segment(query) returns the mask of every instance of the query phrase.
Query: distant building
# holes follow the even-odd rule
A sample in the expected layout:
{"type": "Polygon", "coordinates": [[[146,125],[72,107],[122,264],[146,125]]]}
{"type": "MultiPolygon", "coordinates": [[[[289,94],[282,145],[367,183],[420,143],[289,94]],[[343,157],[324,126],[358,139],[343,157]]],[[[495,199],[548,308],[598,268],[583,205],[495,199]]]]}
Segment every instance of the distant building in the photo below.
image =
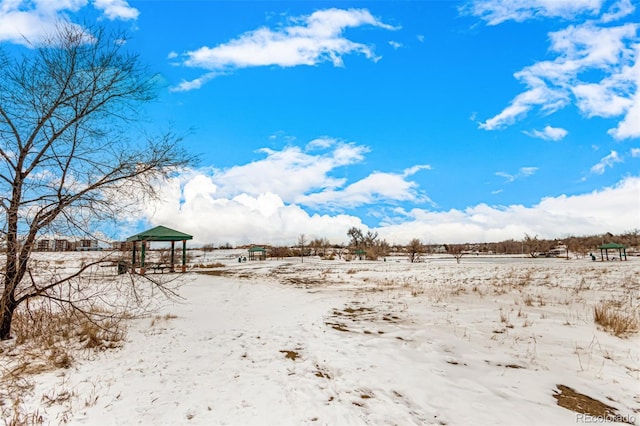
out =
{"type": "Polygon", "coordinates": [[[111,248],[114,250],[127,251],[131,251],[132,249],[132,244],[131,242],[121,241],[115,241],[111,243],[111,248]]]}
{"type": "Polygon", "coordinates": [[[53,250],[56,251],[67,251],[71,250],[71,244],[69,240],[65,239],[58,239],[54,240],[54,245],[53,250]]]}
{"type": "Polygon", "coordinates": [[[52,241],[48,239],[40,239],[36,241],[36,250],[39,251],[50,251],[52,247],[52,241]]]}
{"type": "Polygon", "coordinates": [[[96,251],[101,250],[99,246],[98,245],[98,241],[94,239],[82,239],[77,242],[76,247],[76,251],[96,251]]]}

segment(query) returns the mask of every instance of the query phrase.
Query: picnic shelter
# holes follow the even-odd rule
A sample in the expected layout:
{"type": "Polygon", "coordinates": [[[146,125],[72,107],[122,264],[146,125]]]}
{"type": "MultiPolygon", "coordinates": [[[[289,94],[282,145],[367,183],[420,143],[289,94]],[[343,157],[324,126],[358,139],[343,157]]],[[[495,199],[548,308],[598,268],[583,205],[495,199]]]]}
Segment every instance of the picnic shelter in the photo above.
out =
{"type": "Polygon", "coordinates": [[[608,251],[611,250],[617,250],[619,255],[618,259],[627,261],[626,246],[621,244],[613,243],[609,243],[597,246],[601,253],[601,260],[605,261],[604,260],[605,256],[607,261],[609,260],[608,251]]]}
{"type": "Polygon", "coordinates": [[[132,265],[134,272],[137,264],[140,268],[140,274],[144,275],[146,271],[145,259],[147,244],[154,241],[165,242],[171,242],[170,264],[166,265],[149,265],[156,268],[161,268],[168,267],[171,272],[175,272],[175,245],[176,241],[182,241],[182,272],[186,272],[186,241],[191,240],[194,236],[163,226],[157,226],[153,228],[139,233],[128,238],[126,241],[132,243],[132,265]],[[138,248],[138,244],[140,245],[139,256],[137,256],[138,248]]]}
{"type": "Polygon", "coordinates": [[[257,246],[256,246],[249,248],[248,253],[249,251],[249,260],[266,260],[266,252],[267,252],[265,248],[257,246]]]}

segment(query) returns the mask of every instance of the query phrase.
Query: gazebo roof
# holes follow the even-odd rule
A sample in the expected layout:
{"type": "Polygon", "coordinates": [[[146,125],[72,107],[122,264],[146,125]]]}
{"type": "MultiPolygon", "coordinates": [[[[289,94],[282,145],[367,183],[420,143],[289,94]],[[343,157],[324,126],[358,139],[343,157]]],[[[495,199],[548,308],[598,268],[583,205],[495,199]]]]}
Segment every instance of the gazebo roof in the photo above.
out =
{"type": "Polygon", "coordinates": [[[609,243],[605,244],[598,246],[598,249],[605,249],[603,250],[610,249],[626,249],[626,246],[622,245],[623,244],[612,243],[609,243]]]}
{"type": "Polygon", "coordinates": [[[266,252],[266,249],[262,247],[257,246],[255,247],[251,247],[249,250],[249,252],[266,252]]]}
{"type": "Polygon", "coordinates": [[[176,241],[191,240],[193,236],[162,226],[158,226],[151,229],[142,232],[127,238],[126,242],[141,241],[176,241]]]}

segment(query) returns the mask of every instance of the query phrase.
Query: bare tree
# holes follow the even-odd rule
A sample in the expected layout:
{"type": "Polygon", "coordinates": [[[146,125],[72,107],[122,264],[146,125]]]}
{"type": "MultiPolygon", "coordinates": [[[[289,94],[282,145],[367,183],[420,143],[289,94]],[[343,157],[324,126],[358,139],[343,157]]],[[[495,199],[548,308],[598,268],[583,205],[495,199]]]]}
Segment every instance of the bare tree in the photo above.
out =
{"type": "Polygon", "coordinates": [[[422,243],[419,239],[415,238],[408,243],[407,249],[407,255],[411,263],[419,262],[421,254],[424,252],[424,247],[422,243]]]}
{"type": "Polygon", "coordinates": [[[448,253],[452,255],[456,260],[457,263],[459,264],[463,255],[466,254],[466,246],[463,244],[445,244],[445,248],[447,252],[448,253]]]}
{"type": "Polygon", "coordinates": [[[545,240],[539,240],[537,235],[532,237],[526,233],[522,243],[524,248],[528,253],[530,257],[534,258],[541,254],[546,253],[550,249],[553,244],[551,241],[545,240]]]}
{"type": "Polygon", "coordinates": [[[347,234],[350,239],[349,246],[350,246],[355,249],[360,248],[364,245],[364,236],[363,232],[359,228],[353,227],[351,227],[347,232],[347,234]]]}
{"type": "Polygon", "coordinates": [[[371,244],[366,246],[366,255],[368,259],[372,260],[376,260],[380,257],[387,256],[390,250],[390,246],[387,241],[383,239],[381,240],[377,240],[377,232],[374,238],[371,240],[371,244]]]}
{"type": "Polygon", "coordinates": [[[378,238],[378,234],[377,232],[367,231],[366,235],[364,236],[363,243],[366,248],[375,246],[378,238]]]}
{"type": "Polygon", "coordinates": [[[300,234],[298,238],[297,245],[298,246],[300,250],[301,261],[303,264],[304,258],[304,254],[305,246],[307,241],[305,235],[306,234],[300,234]]]}
{"type": "Polygon", "coordinates": [[[179,138],[170,133],[153,137],[135,129],[144,105],[154,98],[157,79],[144,68],[137,56],[126,51],[126,33],[109,34],[102,28],[88,29],[62,22],[46,41],[22,50],[21,58],[0,51],[0,220],[6,245],[6,255],[1,279],[0,318],[0,340],[10,339],[13,314],[17,307],[30,299],[41,297],[67,304],[74,302],[61,291],[62,286],[75,282],[103,258],[86,263],[69,275],[57,275],[41,280],[31,269],[31,256],[39,235],[56,232],[66,235],[91,236],[104,221],[120,217],[143,200],[154,197],[153,182],[180,167],[190,164],[193,160],[178,146],[179,138]]]}

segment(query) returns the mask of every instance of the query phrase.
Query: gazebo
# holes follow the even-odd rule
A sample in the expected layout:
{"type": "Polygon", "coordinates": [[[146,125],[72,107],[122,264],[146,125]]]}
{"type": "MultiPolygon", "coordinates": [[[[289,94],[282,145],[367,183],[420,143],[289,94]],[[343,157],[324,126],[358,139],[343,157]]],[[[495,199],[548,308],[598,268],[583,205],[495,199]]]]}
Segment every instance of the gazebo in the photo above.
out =
{"type": "Polygon", "coordinates": [[[605,255],[607,261],[609,260],[608,253],[609,250],[618,250],[620,260],[627,260],[626,250],[626,246],[621,244],[613,243],[604,244],[597,247],[601,253],[601,260],[604,260],[605,255]]]}
{"type": "Polygon", "coordinates": [[[261,247],[256,246],[252,247],[248,250],[249,256],[249,260],[266,260],[266,249],[262,247],[261,247]]]}
{"type": "Polygon", "coordinates": [[[158,226],[129,237],[126,241],[133,243],[132,252],[132,265],[135,272],[137,250],[138,242],[140,242],[140,253],[139,258],[140,274],[144,275],[146,270],[145,263],[145,255],[147,242],[156,241],[167,242],[171,242],[171,252],[169,268],[171,272],[175,272],[174,266],[175,264],[175,241],[182,241],[182,272],[186,272],[186,241],[191,240],[193,236],[162,226],[158,226]]]}

